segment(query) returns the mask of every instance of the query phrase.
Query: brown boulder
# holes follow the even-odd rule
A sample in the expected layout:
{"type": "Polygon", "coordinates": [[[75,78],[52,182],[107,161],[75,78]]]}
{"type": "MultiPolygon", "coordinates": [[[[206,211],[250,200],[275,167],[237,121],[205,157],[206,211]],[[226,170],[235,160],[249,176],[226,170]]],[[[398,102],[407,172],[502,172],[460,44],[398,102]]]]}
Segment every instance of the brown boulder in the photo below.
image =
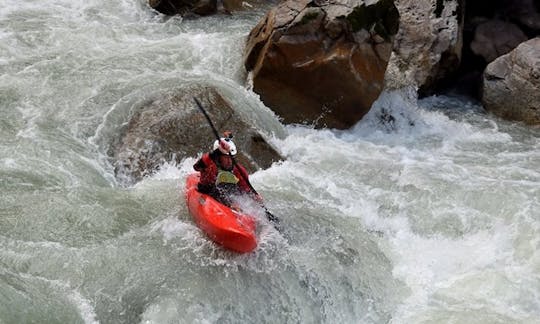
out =
{"type": "Polygon", "coordinates": [[[199,154],[210,150],[215,137],[204,116],[198,109],[193,100],[193,96],[197,96],[207,111],[219,132],[231,129],[234,133],[234,139],[239,151],[237,158],[250,172],[263,168],[268,168],[272,163],[283,159],[278,152],[270,145],[266,141],[264,137],[252,124],[237,113],[228,100],[223,97],[217,89],[205,87],[198,85],[191,85],[177,91],[163,94],[158,98],[150,100],[141,106],[129,121],[111,152],[115,161],[115,172],[118,179],[125,184],[131,184],[140,180],[145,176],[154,173],[164,162],[173,162],[178,163],[186,157],[195,157],[199,154]]]}
{"type": "Polygon", "coordinates": [[[399,18],[396,8],[391,0],[372,1],[372,5],[366,5],[363,0],[352,1],[340,0],[332,1],[286,0],[270,11],[266,16],[250,33],[245,52],[245,65],[247,70],[252,72],[253,90],[260,95],[262,101],[279,115],[287,123],[308,123],[320,127],[346,128],[351,126],[364,116],[383,89],[383,80],[392,45],[392,39],[397,31],[399,18]]]}
{"type": "Polygon", "coordinates": [[[490,64],[489,64],[484,73],[483,97],[482,99],[485,109],[505,119],[521,121],[533,125],[540,125],[540,36],[519,45],[516,49],[509,53],[498,58],[490,64]]]}

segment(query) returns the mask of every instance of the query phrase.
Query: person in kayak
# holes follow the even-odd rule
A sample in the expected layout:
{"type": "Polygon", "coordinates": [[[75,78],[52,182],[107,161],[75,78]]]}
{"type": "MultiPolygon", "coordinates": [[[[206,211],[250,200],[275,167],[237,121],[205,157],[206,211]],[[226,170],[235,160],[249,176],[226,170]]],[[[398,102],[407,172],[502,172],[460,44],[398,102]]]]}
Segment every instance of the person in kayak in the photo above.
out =
{"type": "Polygon", "coordinates": [[[235,162],[233,158],[237,153],[236,146],[232,140],[232,132],[226,131],[223,137],[213,143],[213,151],[205,153],[202,156],[193,166],[195,170],[200,172],[200,180],[198,184],[198,191],[209,195],[228,206],[233,206],[232,195],[250,194],[257,202],[262,202],[261,196],[253,193],[249,184],[249,178],[248,173],[243,166],[235,162]]]}

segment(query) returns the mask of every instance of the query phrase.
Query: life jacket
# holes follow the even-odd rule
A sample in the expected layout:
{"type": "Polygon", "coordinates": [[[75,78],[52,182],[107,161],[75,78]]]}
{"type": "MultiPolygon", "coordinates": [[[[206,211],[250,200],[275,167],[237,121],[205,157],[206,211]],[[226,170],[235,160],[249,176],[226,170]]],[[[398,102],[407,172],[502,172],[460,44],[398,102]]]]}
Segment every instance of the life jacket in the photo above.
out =
{"type": "Polygon", "coordinates": [[[232,170],[229,171],[220,169],[217,162],[212,157],[210,153],[205,153],[201,158],[204,167],[195,167],[196,170],[200,171],[200,184],[204,186],[215,186],[222,183],[239,185],[238,186],[240,190],[247,193],[251,192],[251,189],[246,180],[248,177],[247,170],[236,162],[232,170]]]}
{"type": "Polygon", "coordinates": [[[236,185],[239,181],[238,177],[236,177],[232,171],[223,170],[218,168],[218,173],[217,173],[215,185],[218,186],[224,184],[232,185],[236,185]]]}

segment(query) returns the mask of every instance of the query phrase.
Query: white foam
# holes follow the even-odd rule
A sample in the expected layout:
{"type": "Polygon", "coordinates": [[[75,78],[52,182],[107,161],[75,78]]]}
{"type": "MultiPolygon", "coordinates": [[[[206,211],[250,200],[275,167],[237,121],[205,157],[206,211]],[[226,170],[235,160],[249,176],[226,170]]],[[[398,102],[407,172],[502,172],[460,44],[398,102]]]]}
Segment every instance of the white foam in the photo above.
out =
{"type": "Polygon", "coordinates": [[[71,300],[77,307],[83,320],[87,324],[99,324],[99,321],[97,321],[97,316],[93,307],[91,301],[85,298],[76,290],[72,290],[69,296],[71,300]]]}
{"type": "Polygon", "coordinates": [[[65,295],[69,301],[71,301],[75,307],[79,310],[79,314],[84,322],[84,323],[89,324],[98,324],[97,317],[95,310],[92,305],[91,301],[82,296],[82,294],[72,287],[67,283],[60,280],[52,280],[44,277],[22,273],[17,274],[30,282],[34,281],[38,281],[52,288],[56,291],[58,291],[61,295],[65,295]]]}
{"type": "MultiPolygon", "coordinates": [[[[320,130],[299,126],[283,127],[252,91],[244,90],[240,46],[255,21],[235,20],[233,27],[221,23],[228,18],[212,17],[187,22],[180,18],[166,18],[148,9],[146,1],[121,0],[116,2],[55,0],[37,1],[5,0],[0,15],[7,28],[0,32],[3,69],[9,71],[0,77],[0,86],[14,91],[17,139],[0,165],[9,171],[29,170],[43,178],[53,178],[45,191],[24,195],[25,203],[8,205],[21,197],[19,190],[3,192],[5,207],[18,216],[8,223],[1,255],[13,260],[14,266],[23,269],[36,252],[44,249],[66,251],[63,233],[52,232],[61,243],[27,243],[12,236],[38,241],[49,235],[47,227],[38,234],[25,232],[24,221],[31,225],[36,202],[50,196],[48,190],[85,187],[86,165],[114,183],[106,151],[132,113],[131,109],[157,92],[187,80],[209,82],[232,96],[244,115],[266,134],[288,160],[252,174],[252,184],[265,197],[267,207],[285,222],[294,237],[306,237],[318,232],[319,250],[302,241],[290,245],[261,215],[260,245],[255,252],[240,256],[219,248],[204,235],[188,217],[184,202],[179,198],[186,176],[193,171],[194,158],[162,165],[159,171],[140,182],[125,197],[123,190],[116,199],[103,198],[102,192],[70,189],[64,202],[63,193],[53,196],[61,203],[80,203],[86,214],[78,215],[76,205],[69,212],[75,222],[46,225],[72,228],[96,206],[119,217],[125,210],[115,204],[135,199],[140,204],[151,201],[168,210],[149,221],[145,214],[118,222],[115,216],[101,222],[98,237],[128,226],[121,241],[130,243],[151,222],[150,238],[182,252],[178,257],[200,265],[215,267],[224,274],[263,273],[272,279],[275,270],[287,268],[284,276],[273,282],[286,292],[290,281],[304,280],[295,274],[313,270],[314,276],[330,279],[307,294],[327,307],[328,314],[352,311],[332,294],[324,295],[324,288],[345,285],[355,293],[360,292],[344,271],[363,270],[338,266],[317,254],[325,246],[335,246],[340,239],[330,236],[335,232],[361,240],[377,240],[369,252],[376,256],[374,270],[391,263],[394,267],[392,274],[361,278],[366,299],[378,300],[365,318],[377,318],[377,311],[393,317],[396,323],[409,323],[426,314],[426,322],[434,322],[446,312],[466,313],[471,309],[486,314],[497,313],[522,322],[540,317],[538,270],[540,265],[538,216],[540,184],[540,140],[520,126],[511,126],[483,114],[474,104],[445,98],[416,99],[413,89],[384,92],[368,115],[350,130],[320,130]],[[48,132],[50,128],[65,128],[64,132],[90,139],[81,145],[83,152],[56,157],[57,133],[48,132]],[[385,299],[379,287],[397,278],[410,294],[396,306],[385,299]],[[393,122],[381,123],[383,109],[394,117],[393,122]],[[459,118],[452,115],[454,107],[463,113],[459,118]]],[[[194,304],[188,310],[182,309],[172,296],[159,296],[141,317],[148,323],[176,322],[187,311],[196,322],[214,322],[224,309],[194,304]]],[[[96,323],[97,316],[91,301],[61,282],[62,291],[76,305],[85,323],[96,323]]],[[[47,270],[62,278],[64,269],[49,266],[47,270]]],[[[101,282],[98,274],[85,273],[90,281],[101,282]]],[[[295,299],[293,294],[279,297],[286,301],[295,299]]]]}
{"type": "Polygon", "coordinates": [[[193,168],[192,165],[196,162],[196,158],[185,158],[178,166],[174,163],[165,163],[161,165],[156,173],[148,178],[155,180],[179,179],[184,178],[189,174],[193,172],[193,168]]]}
{"type": "Polygon", "coordinates": [[[152,231],[159,231],[163,234],[164,242],[180,237],[187,241],[196,241],[196,238],[200,238],[200,236],[195,234],[196,228],[193,224],[180,221],[177,217],[171,216],[167,218],[156,223],[152,227],[152,231]]]}

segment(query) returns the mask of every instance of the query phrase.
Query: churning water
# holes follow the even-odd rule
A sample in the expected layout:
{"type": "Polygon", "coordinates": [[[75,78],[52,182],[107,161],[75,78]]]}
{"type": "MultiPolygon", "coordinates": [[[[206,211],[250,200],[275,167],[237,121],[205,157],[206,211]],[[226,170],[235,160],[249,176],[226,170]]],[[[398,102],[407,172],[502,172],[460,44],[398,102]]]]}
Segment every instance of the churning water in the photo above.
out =
{"type": "Polygon", "coordinates": [[[484,113],[481,107],[460,98],[434,97],[418,101],[407,90],[384,93],[366,118],[348,131],[315,130],[304,126],[283,126],[243,84],[242,49],[246,37],[263,13],[259,12],[188,20],[162,17],[149,9],[143,0],[104,1],[100,0],[2,0],[0,23],[0,323],[473,323],[537,323],[540,313],[540,130],[498,120],[484,113]],[[269,209],[283,220],[284,233],[278,233],[261,219],[261,242],[256,252],[242,256],[224,251],[207,240],[190,219],[183,200],[183,183],[196,157],[188,157],[179,165],[164,165],[159,173],[127,189],[117,184],[106,151],[119,126],[127,121],[134,103],[188,81],[205,80],[221,88],[240,110],[252,115],[287,159],[253,175],[253,185],[264,195],[269,209]],[[382,124],[378,115],[391,111],[396,119],[382,124]]]}

